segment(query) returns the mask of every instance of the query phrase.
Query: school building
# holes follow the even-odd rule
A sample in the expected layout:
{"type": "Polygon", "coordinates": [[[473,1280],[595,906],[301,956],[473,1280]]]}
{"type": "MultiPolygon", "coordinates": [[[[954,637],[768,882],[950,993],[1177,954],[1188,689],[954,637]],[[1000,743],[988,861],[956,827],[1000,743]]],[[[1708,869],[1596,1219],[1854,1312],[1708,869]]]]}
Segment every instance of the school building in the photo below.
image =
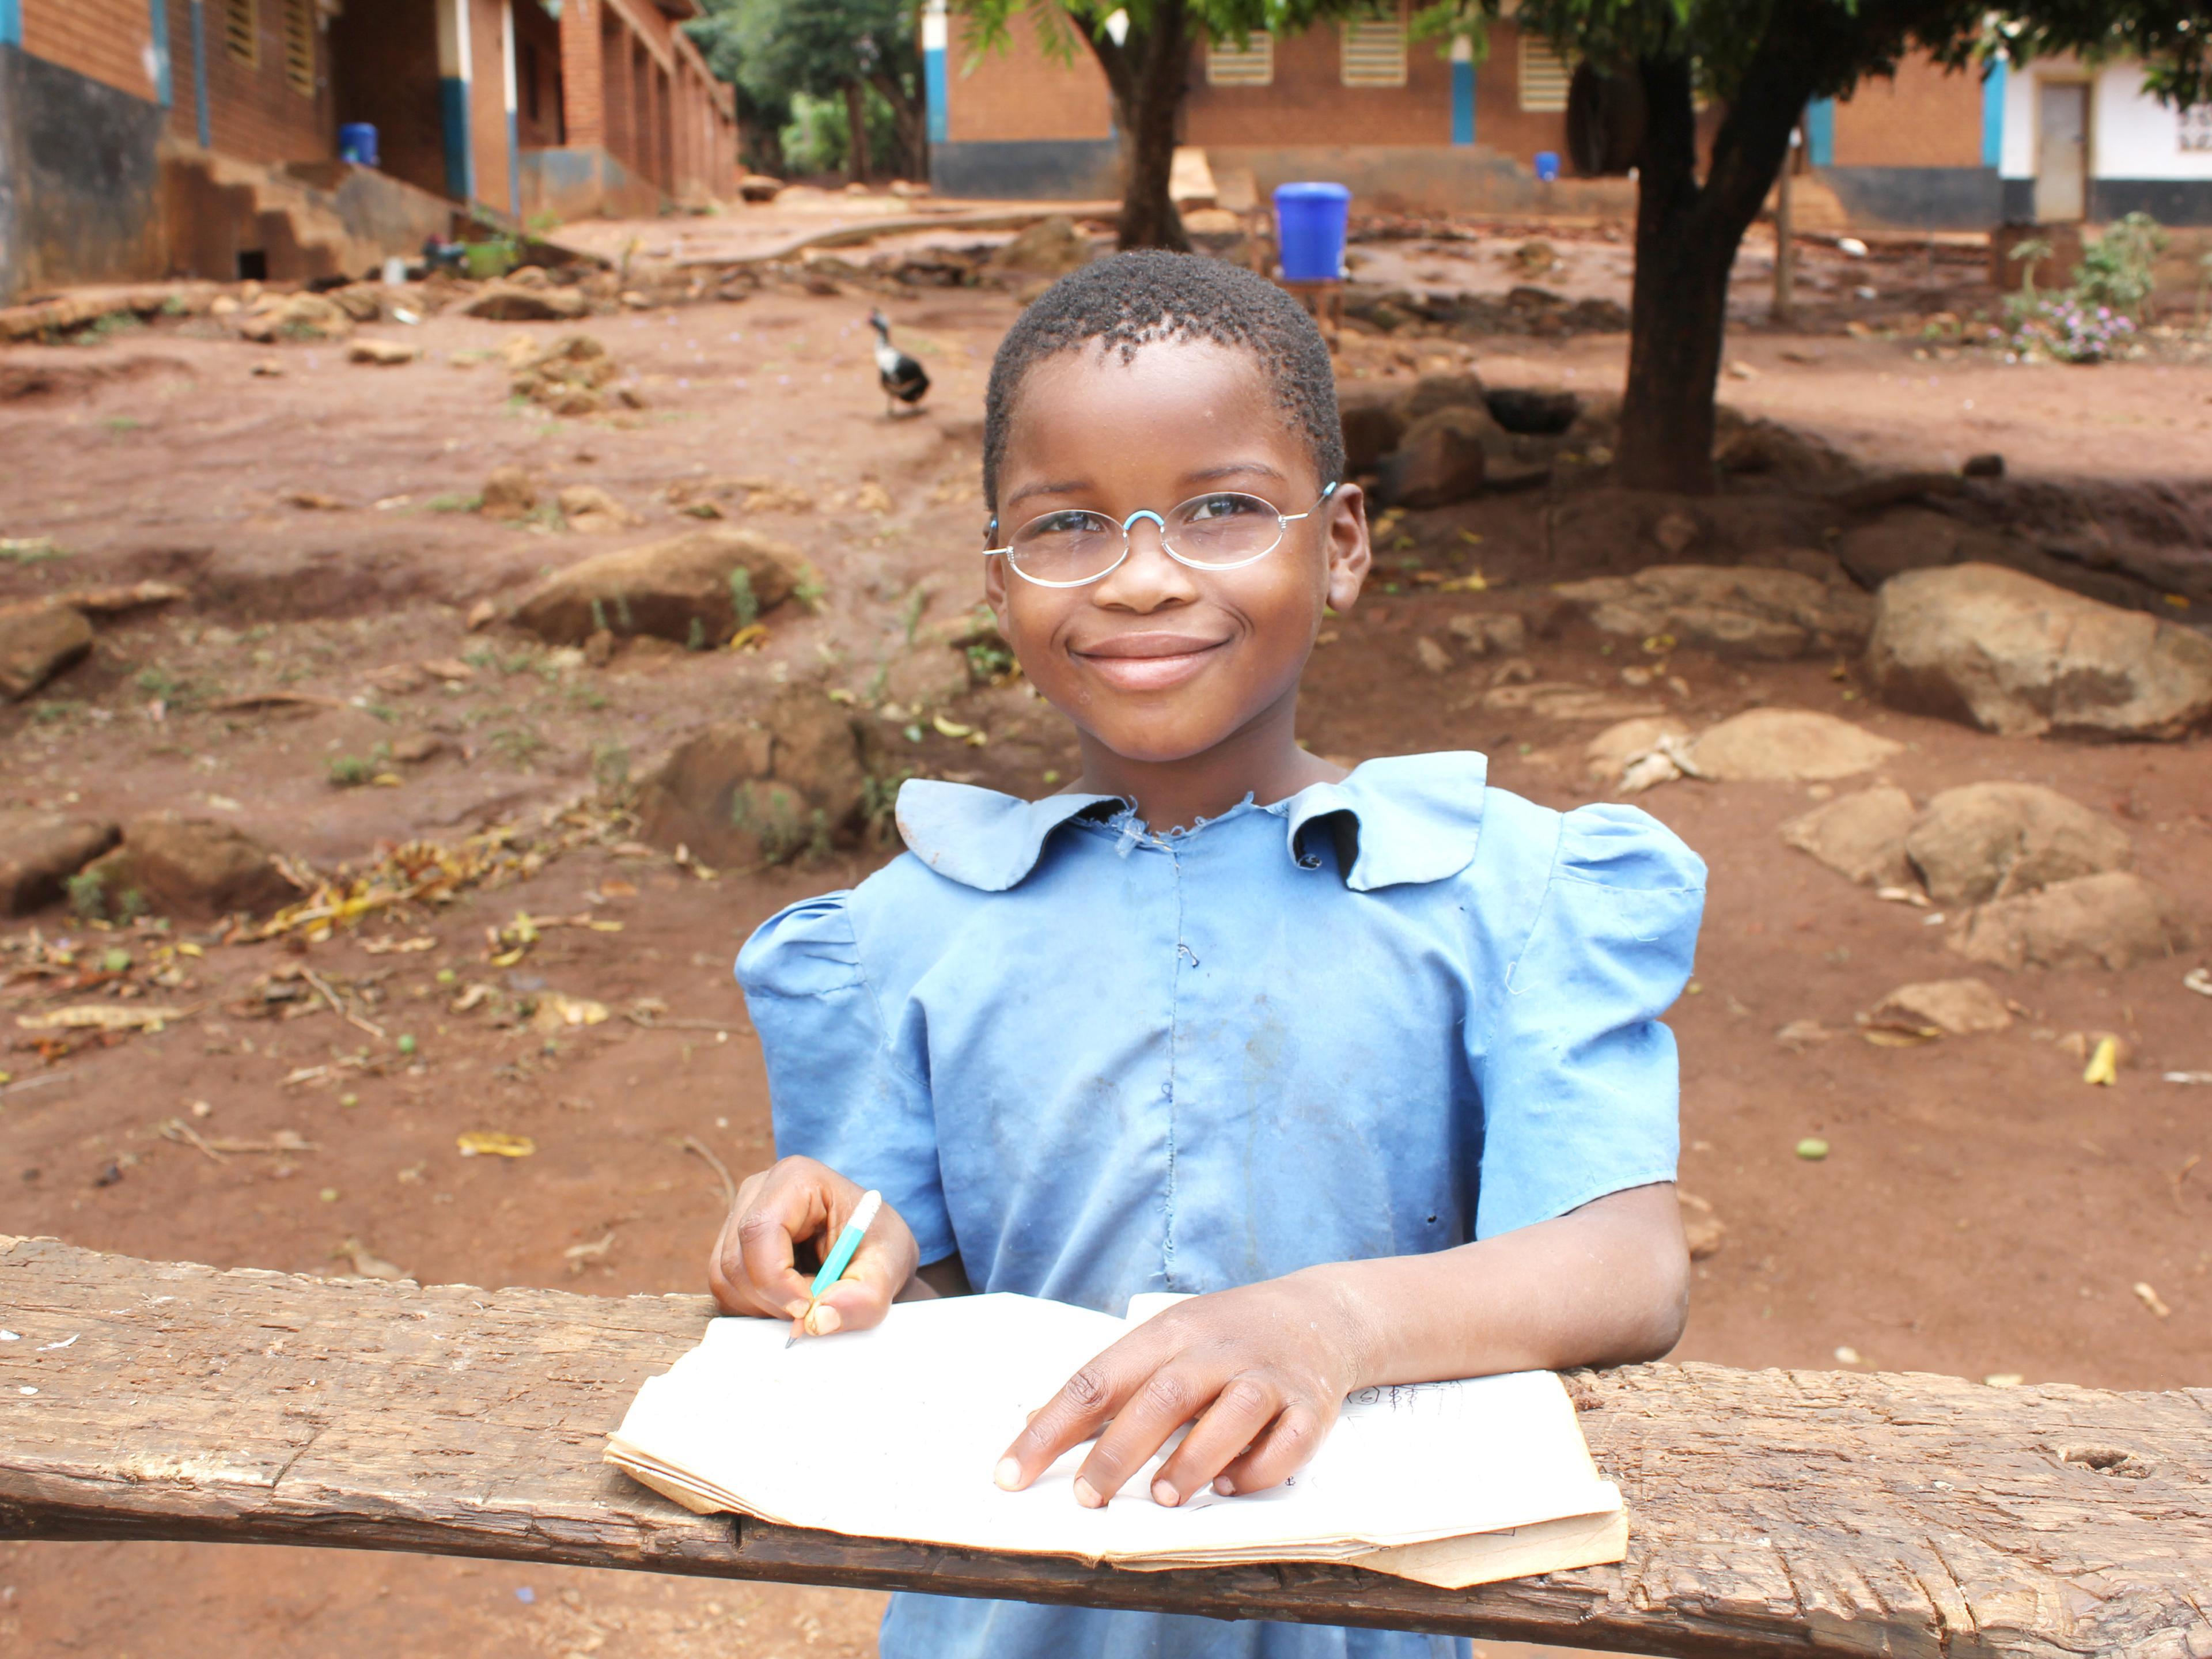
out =
{"type": "Polygon", "coordinates": [[[184,276],[295,278],[366,271],[388,253],[410,253],[471,218],[513,228],[543,216],[651,215],[668,203],[730,194],[736,181],[737,132],[732,99],[678,26],[698,13],[696,0],[0,0],[0,301],[67,283],[184,276]],[[374,127],[374,163],[344,159],[341,129],[374,127]]]}
{"type": "MultiPolygon", "coordinates": [[[[1204,149],[1214,174],[1248,170],[1261,193],[1293,179],[1336,179],[1368,210],[1508,214],[1632,214],[1634,186],[1626,179],[1577,179],[1567,163],[1570,64],[1507,17],[1492,25],[1486,56],[1409,39],[1407,0],[1395,12],[1201,47],[1194,52],[1180,142],[1204,149]],[[1557,180],[1539,178],[1539,155],[1559,158],[1557,180]]],[[[1801,218],[1833,228],[1988,229],[2008,222],[2105,222],[2139,207],[2172,225],[2212,225],[2212,106],[2179,112],[2145,95],[2140,64],[2047,60],[2018,70],[1951,73],[1918,55],[1844,99],[1818,100],[1808,109],[1799,179],[1801,218]]],[[[923,16],[934,187],[945,195],[1094,198],[1118,195],[1119,150],[1104,76],[1083,48],[1068,64],[1054,63],[1018,18],[1010,50],[975,61],[952,36],[942,0],[932,0],[923,16]]]]}

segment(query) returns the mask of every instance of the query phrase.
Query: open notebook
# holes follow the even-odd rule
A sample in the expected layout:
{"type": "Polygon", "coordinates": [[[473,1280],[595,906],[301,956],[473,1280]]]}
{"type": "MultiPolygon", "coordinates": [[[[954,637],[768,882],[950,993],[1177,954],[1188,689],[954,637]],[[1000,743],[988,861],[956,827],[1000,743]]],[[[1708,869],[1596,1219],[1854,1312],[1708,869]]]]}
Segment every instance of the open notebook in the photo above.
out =
{"type": "Polygon", "coordinates": [[[1207,1492],[1172,1510],[1149,1498],[1150,1468],[1101,1510],[1079,1506],[1070,1488],[1087,1448],[1073,1449],[1028,1491],[1009,1494],[993,1484],[994,1466],[1024,1422],[1082,1364],[1175,1297],[1136,1297],[1127,1321],[1037,1297],[994,1294],[898,1304],[877,1330],[785,1344],[785,1322],[723,1317],[665,1374],[647,1379],[607,1448],[606,1460],[698,1513],[731,1511],[792,1527],[989,1551],[1064,1556],[1129,1568],[1177,1568],[1259,1561],[1340,1561],[1450,1588],[1618,1560],[1626,1554],[1626,1521],[1618,1489],[1598,1476],[1560,1380],[1547,1371],[1364,1390],[1352,1397],[1321,1452],[1288,1484],[1268,1492],[1226,1498],[1207,1492]]]}

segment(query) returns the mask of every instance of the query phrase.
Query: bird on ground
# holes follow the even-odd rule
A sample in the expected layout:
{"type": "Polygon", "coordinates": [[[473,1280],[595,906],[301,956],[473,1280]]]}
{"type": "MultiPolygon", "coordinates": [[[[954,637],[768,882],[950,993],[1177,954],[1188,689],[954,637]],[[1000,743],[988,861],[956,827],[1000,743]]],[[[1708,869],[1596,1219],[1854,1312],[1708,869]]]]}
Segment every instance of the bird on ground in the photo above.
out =
{"type": "Polygon", "coordinates": [[[878,381],[886,397],[886,418],[896,416],[892,399],[913,406],[918,405],[928,390],[930,380],[921,362],[897,349],[890,342],[889,320],[879,309],[872,311],[870,319],[878,337],[872,351],[878,371],[878,381]]]}

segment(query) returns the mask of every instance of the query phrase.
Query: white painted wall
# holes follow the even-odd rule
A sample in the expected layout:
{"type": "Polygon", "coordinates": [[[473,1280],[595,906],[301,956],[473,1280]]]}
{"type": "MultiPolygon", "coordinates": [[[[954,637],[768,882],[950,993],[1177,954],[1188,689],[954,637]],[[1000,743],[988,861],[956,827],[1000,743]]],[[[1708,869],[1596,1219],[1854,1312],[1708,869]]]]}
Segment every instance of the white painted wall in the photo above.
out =
{"type": "MultiPolygon", "coordinates": [[[[2106,64],[2091,75],[2091,176],[2107,179],[2212,180],[2212,150],[2183,150],[2181,112],[2142,91],[2143,70],[2138,61],[2106,64]]],[[[2041,76],[2069,80],[2082,78],[2083,70],[2069,59],[2011,71],[2006,83],[2000,173],[2006,179],[2029,179],[2034,177],[2037,89],[2041,76]]]]}

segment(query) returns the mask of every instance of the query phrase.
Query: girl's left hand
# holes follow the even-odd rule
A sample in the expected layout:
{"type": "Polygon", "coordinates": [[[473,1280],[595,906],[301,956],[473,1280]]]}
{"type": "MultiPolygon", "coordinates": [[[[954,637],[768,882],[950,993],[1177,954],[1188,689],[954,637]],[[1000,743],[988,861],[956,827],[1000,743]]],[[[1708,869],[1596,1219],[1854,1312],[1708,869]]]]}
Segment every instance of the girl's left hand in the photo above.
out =
{"type": "Polygon", "coordinates": [[[1025,1488],[1070,1447],[1098,1437],[1074,1482],[1075,1497],[1087,1507],[1103,1506],[1188,1422],[1191,1431],[1153,1479],[1154,1500],[1175,1507],[1210,1485],[1224,1495],[1261,1491],[1284,1481],[1312,1458],[1333,1425],[1346,1395],[1358,1384],[1359,1336],[1348,1297],[1331,1286],[1323,1271],[1310,1271],[1176,1304],[1146,1321],[1079,1370],[1031,1420],[997,1467],[996,1481],[1008,1491],[1025,1488]]]}

